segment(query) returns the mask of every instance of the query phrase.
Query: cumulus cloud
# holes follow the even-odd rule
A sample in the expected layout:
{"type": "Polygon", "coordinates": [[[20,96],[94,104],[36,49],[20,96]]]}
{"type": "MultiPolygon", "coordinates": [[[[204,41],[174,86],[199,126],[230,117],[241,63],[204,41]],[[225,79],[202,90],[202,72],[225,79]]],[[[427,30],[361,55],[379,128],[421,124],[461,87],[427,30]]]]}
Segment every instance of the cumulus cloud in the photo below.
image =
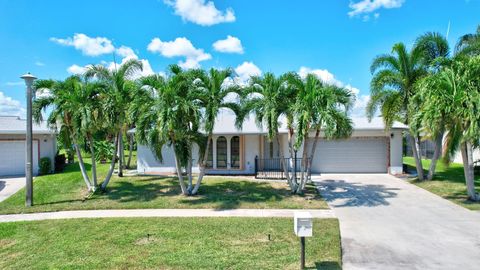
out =
{"type": "Polygon", "coordinates": [[[175,14],[181,17],[184,21],[188,21],[200,25],[205,26],[209,26],[221,23],[234,22],[236,18],[235,17],[233,9],[228,8],[224,11],[218,10],[215,5],[212,1],[198,0],[164,0],[165,3],[170,6],[175,10],[175,14]]]}
{"type": "Polygon", "coordinates": [[[163,41],[158,38],[154,38],[148,45],[147,50],[154,53],[158,53],[165,57],[169,58],[176,57],[183,57],[186,59],[183,61],[179,61],[179,65],[183,68],[187,68],[187,69],[200,67],[199,62],[211,59],[211,54],[205,53],[203,49],[198,49],[194,47],[190,40],[184,37],[180,37],[172,41],[163,41]]]}
{"type": "Polygon", "coordinates": [[[108,38],[102,37],[90,37],[82,33],[75,33],[73,37],[68,37],[64,39],[52,37],[50,40],[58,44],[65,46],[71,46],[80,51],[85,55],[90,56],[97,56],[105,54],[112,53],[115,49],[112,43],[108,38]]]}
{"type": "MultiPolygon", "coordinates": [[[[356,2],[350,2],[349,7],[352,10],[348,12],[349,17],[354,17],[363,14],[367,14],[375,11],[382,8],[389,9],[396,8],[400,8],[404,4],[405,0],[363,0],[356,2]]],[[[367,20],[370,18],[369,15],[362,16],[363,20],[367,20]]],[[[373,17],[377,18],[379,17],[379,13],[375,13],[373,17]]]]}
{"type": "Polygon", "coordinates": [[[22,107],[20,102],[17,100],[12,99],[11,97],[7,96],[1,91],[0,92],[0,115],[3,116],[20,116],[24,117],[26,112],[25,108],[22,107]]]}
{"type": "Polygon", "coordinates": [[[237,76],[235,79],[240,85],[248,83],[249,80],[251,76],[259,76],[263,73],[262,72],[253,62],[248,62],[246,61],[241,64],[235,68],[235,73],[236,71],[237,76]]]}
{"type": "Polygon", "coordinates": [[[354,87],[349,84],[346,84],[339,80],[335,78],[335,77],[332,73],[325,69],[312,69],[308,67],[301,67],[297,73],[299,74],[301,78],[305,78],[309,74],[313,74],[315,75],[326,84],[334,85],[345,88],[349,90],[354,94],[356,98],[355,103],[350,113],[353,116],[361,117],[365,117],[365,109],[367,104],[370,99],[370,95],[364,95],[360,94],[360,90],[358,88],[354,87]]]}
{"type": "Polygon", "coordinates": [[[244,50],[240,40],[236,37],[235,37],[228,35],[226,39],[220,40],[217,41],[213,43],[213,47],[216,51],[226,53],[234,53],[243,54],[244,50]]]}
{"type": "Polygon", "coordinates": [[[67,72],[71,74],[79,75],[83,74],[86,70],[88,66],[82,66],[84,67],[74,64],[67,68],[67,72]]]}

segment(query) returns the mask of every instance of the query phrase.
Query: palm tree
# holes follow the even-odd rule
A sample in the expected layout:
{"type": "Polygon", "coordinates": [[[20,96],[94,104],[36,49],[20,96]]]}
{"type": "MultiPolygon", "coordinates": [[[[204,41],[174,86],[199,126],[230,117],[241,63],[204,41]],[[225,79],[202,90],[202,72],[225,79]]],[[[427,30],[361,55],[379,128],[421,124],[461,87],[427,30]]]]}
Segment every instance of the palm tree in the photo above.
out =
{"type": "Polygon", "coordinates": [[[43,91],[48,90],[49,95],[37,98],[34,102],[32,111],[35,121],[42,121],[42,111],[46,111],[47,108],[52,108],[47,121],[50,127],[57,129],[65,141],[72,141],[77,155],[82,176],[89,191],[95,191],[95,185],[91,183],[90,179],[87,173],[78,142],[84,129],[83,128],[91,123],[92,111],[90,105],[90,101],[94,99],[96,95],[92,90],[95,88],[85,86],[79,76],[71,76],[64,81],[44,80],[37,80],[34,87],[38,91],[43,91]]]}
{"type": "MultiPolygon", "coordinates": [[[[408,51],[403,43],[398,43],[393,46],[392,54],[385,54],[377,56],[373,61],[370,68],[373,75],[370,88],[371,94],[371,98],[367,106],[367,115],[369,119],[373,118],[378,108],[379,108],[387,129],[391,128],[395,120],[407,125],[410,125],[411,116],[408,109],[411,99],[415,92],[415,83],[420,79],[426,75],[426,71],[423,51],[418,47],[413,47],[411,51],[408,51]]],[[[418,176],[420,180],[424,179],[421,157],[419,153],[419,144],[418,131],[410,127],[410,141],[415,159],[418,176]]]]}
{"type": "Polygon", "coordinates": [[[472,154],[474,145],[478,147],[480,136],[480,56],[470,59],[463,57],[456,57],[451,67],[446,67],[438,73],[430,75],[422,80],[419,84],[419,93],[424,101],[421,108],[421,114],[422,124],[435,133],[443,124],[448,128],[446,150],[451,155],[456,152],[460,145],[461,150],[467,189],[467,193],[470,200],[479,200],[480,198],[475,189],[474,179],[473,158],[472,154]]]}
{"type": "Polygon", "coordinates": [[[457,44],[455,49],[456,53],[457,54],[461,54],[470,56],[479,55],[480,55],[480,24],[477,28],[476,32],[472,34],[467,34],[460,37],[457,44]]]}
{"type": "MultiPolygon", "coordinates": [[[[228,101],[227,99],[229,95],[234,94],[239,95],[240,88],[234,84],[230,84],[226,81],[232,78],[233,72],[231,69],[219,70],[211,68],[208,73],[207,73],[202,70],[193,70],[189,71],[194,84],[194,98],[199,101],[199,106],[203,109],[202,125],[207,137],[205,150],[199,163],[200,171],[198,178],[193,190],[189,186],[189,191],[191,195],[195,195],[198,191],[205,173],[209,150],[213,135],[213,131],[216,119],[222,109],[227,109],[238,115],[240,114],[240,107],[237,103],[228,101]]],[[[239,129],[242,122],[236,121],[236,125],[239,129]]]]}
{"type": "Polygon", "coordinates": [[[162,151],[163,147],[168,146],[173,148],[177,174],[183,196],[192,194],[185,184],[183,176],[183,168],[185,168],[189,183],[190,188],[192,185],[192,153],[193,145],[197,144],[201,153],[203,153],[206,140],[205,136],[199,132],[199,126],[201,115],[201,106],[194,93],[194,86],[191,74],[184,72],[176,65],[172,65],[170,69],[171,76],[166,79],[159,75],[153,75],[145,77],[141,79],[142,88],[145,93],[143,98],[144,105],[136,105],[142,112],[140,117],[137,121],[137,135],[138,141],[145,143],[150,146],[159,160],[163,162],[162,151]]]}
{"type": "Polygon", "coordinates": [[[289,176],[289,172],[286,160],[284,155],[283,148],[280,142],[279,129],[279,121],[281,116],[286,116],[290,105],[291,105],[291,101],[288,97],[291,90],[287,81],[288,77],[292,75],[290,73],[277,77],[272,73],[267,73],[262,77],[253,77],[251,78],[249,87],[244,90],[243,93],[244,98],[242,107],[244,112],[242,118],[251,113],[255,115],[257,125],[261,127],[266,125],[268,141],[271,141],[275,139],[278,146],[279,156],[282,163],[282,167],[288,183],[293,193],[297,187],[293,179],[289,176]]]}
{"type": "Polygon", "coordinates": [[[326,139],[336,139],[349,137],[353,130],[353,125],[351,120],[348,115],[348,111],[354,101],[354,96],[348,89],[332,85],[325,85],[315,74],[308,74],[305,79],[301,79],[298,75],[290,79],[291,86],[297,89],[298,96],[295,105],[295,115],[297,128],[297,132],[295,146],[298,149],[303,143],[302,164],[302,169],[300,181],[296,193],[302,193],[306,183],[308,173],[314,156],[321,131],[323,131],[326,139]],[[311,148],[310,143],[309,134],[312,129],[316,131],[311,148]]]}
{"type": "MultiPolygon", "coordinates": [[[[123,146],[123,134],[126,130],[127,118],[127,109],[132,99],[132,95],[135,91],[136,84],[129,79],[142,70],[142,62],[134,59],[132,59],[122,64],[118,69],[110,70],[102,65],[90,66],[85,73],[86,78],[95,78],[108,86],[108,91],[104,94],[103,101],[103,111],[105,115],[105,124],[110,132],[115,135],[115,142],[119,145],[115,145],[116,150],[115,153],[119,152],[119,167],[118,176],[123,176],[124,151],[123,146]]],[[[115,158],[113,158],[111,167],[104,182],[102,184],[102,189],[106,189],[115,165],[115,158]]]]}
{"type": "MultiPolygon", "coordinates": [[[[422,51],[424,61],[425,65],[429,66],[429,73],[436,73],[441,70],[442,65],[449,60],[450,49],[447,41],[445,37],[438,33],[428,32],[418,37],[416,41],[414,47],[422,51]]],[[[434,150],[427,176],[427,180],[432,180],[435,173],[437,162],[441,155],[442,151],[442,144],[445,132],[445,121],[438,121],[438,128],[430,129],[429,132],[434,142],[434,150]]],[[[416,126],[420,128],[421,123],[417,121],[412,121],[410,125],[414,127],[416,126]]],[[[419,100],[415,103],[418,104],[425,102],[425,100],[419,100]]],[[[416,111],[413,107],[414,112],[421,112],[421,110],[416,111]]],[[[413,119],[421,120],[421,118],[417,117],[413,119]]]]}

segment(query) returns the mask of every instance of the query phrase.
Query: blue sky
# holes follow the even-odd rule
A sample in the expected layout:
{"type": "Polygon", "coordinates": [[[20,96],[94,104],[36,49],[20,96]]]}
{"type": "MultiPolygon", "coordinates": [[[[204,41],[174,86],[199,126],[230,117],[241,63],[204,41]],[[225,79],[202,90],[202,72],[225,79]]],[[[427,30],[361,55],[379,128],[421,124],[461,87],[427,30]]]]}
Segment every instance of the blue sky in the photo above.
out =
{"type": "Polygon", "coordinates": [[[460,35],[474,32],[480,21],[480,0],[321,0],[269,1],[239,0],[226,1],[190,0],[145,0],[141,1],[113,0],[54,1],[0,0],[0,115],[23,115],[25,102],[23,85],[18,77],[28,71],[40,78],[62,79],[90,64],[102,63],[112,66],[113,59],[119,64],[126,59],[135,58],[142,60],[146,68],[144,74],[163,72],[169,64],[178,63],[185,67],[219,68],[230,67],[236,69],[241,81],[251,74],[270,72],[279,73],[293,71],[305,74],[311,71],[327,81],[350,87],[359,95],[354,113],[361,116],[368,97],[371,75],[369,71],[371,60],[380,53],[388,53],[395,42],[403,42],[410,46],[418,35],[428,31],[436,31],[448,35],[452,47],[460,35]]]}

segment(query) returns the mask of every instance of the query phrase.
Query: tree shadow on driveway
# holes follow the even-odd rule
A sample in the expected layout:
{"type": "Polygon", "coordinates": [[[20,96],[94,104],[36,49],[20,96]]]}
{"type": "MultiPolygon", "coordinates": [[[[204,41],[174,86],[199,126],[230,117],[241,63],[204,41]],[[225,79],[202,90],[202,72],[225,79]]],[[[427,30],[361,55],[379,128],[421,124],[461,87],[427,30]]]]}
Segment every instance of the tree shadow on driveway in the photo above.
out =
{"type": "Polygon", "coordinates": [[[383,185],[378,185],[357,183],[353,183],[342,180],[325,180],[316,183],[318,189],[323,197],[327,202],[332,203],[336,207],[372,207],[385,205],[389,205],[388,199],[396,197],[398,188],[388,188],[383,185]]]}

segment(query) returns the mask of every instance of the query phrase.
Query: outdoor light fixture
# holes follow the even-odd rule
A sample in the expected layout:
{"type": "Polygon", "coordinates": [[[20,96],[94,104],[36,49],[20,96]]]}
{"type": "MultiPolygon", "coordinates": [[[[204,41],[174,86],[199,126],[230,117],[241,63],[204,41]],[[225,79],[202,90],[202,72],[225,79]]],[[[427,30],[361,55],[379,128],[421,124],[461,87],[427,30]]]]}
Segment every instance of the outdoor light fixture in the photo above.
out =
{"type": "Polygon", "coordinates": [[[394,133],[391,133],[390,136],[393,140],[394,137],[394,133]]]}
{"type": "Polygon", "coordinates": [[[28,72],[19,78],[24,79],[26,86],[26,98],[27,108],[26,131],[26,136],[25,140],[26,144],[26,161],[25,165],[26,187],[26,206],[32,206],[33,202],[33,177],[32,179],[33,172],[32,167],[33,165],[32,140],[32,87],[33,81],[37,78],[28,72]]]}
{"type": "Polygon", "coordinates": [[[298,211],[294,213],[294,231],[297,236],[300,237],[301,251],[301,256],[300,260],[301,260],[300,269],[304,269],[305,267],[305,237],[311,237],[313,232],[313,222],[312,215],[308,212],[302,211],[298,211]]]}

